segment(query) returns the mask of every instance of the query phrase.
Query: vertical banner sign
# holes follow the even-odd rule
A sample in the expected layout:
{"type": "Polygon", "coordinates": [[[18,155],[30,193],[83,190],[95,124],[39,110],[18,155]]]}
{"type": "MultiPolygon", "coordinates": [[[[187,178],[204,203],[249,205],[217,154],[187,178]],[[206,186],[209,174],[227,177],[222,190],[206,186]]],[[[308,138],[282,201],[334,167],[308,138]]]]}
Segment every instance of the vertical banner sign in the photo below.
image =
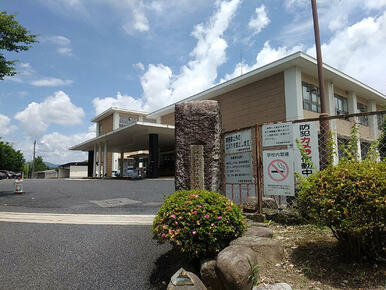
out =
{"type": "Polygon", "coordinates": [[[224,159],[225,163],[225,183],[233,184],[242,183],[253,183],[253,171],[252,164],[251,147],[252,149],[251,130],[249,129],[225,135],[224,142],[225,155],[224,159]]]}
{"type": "Polygon", "coordinates": [[[308,162],[307,164],[301,154],[300,149],[296,146],[294,146],[294,157],[295,171],[304,177],[307,177],[315,172],[319,171],[319,154],[318,137],[317,126],[316,122],[309,122],[305,123],[297,123],[293,124],[294,128],[294,145],[297,139],[303,148],[306,155],[310,157],[313,164],[313,168],[308,162]]]}
{"type": "Polygon", "coordinates": [[[289,123],[280,123],[276,124],[264,125],[262,127],[262,146],[265,147],[272,146],[287,145],[291,145],[293,144],[292,123],[288,122],[289,123]]]}
{"type": "Polygon", "coordinates": [[[269,150],[263,151],[263,164],[264,176],[263,180],[264,184],[264,195],[275,195],[294,196],[294,185],[293,162],[293,153],[292,149],[290,150],[269,150]]]}

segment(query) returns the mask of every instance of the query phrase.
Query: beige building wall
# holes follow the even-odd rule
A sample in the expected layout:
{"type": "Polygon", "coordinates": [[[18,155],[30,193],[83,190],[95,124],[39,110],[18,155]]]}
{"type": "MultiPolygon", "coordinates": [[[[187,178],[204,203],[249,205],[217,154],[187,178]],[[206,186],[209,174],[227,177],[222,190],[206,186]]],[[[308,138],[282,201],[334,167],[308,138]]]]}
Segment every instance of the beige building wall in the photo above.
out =
{"type": "Polygon", "coordinates": [[[175,123],[175,117],[174,112],[172,113],[170,113],[163,116],[161,116],[161,124],[172,125],[176,124],[175,123]]]}
{"type": "MultiPolygon", "coordinates": [[[[341,136],[350,136],[351,129],[353,124],[352,121],[348,121],[343,119],[336,119],[336,124],[337,134],[341,136]]],[[[371,140],[371,130],[369,126],[359,125],[359,132],[362,140],[363,139],[371,140]]],[[[302,81],[312,84],[319,87],[317,79],[309,75],[302,73],[302,81]]],[[[334,85],[334,94],[336,94],[346,98],[347,100],[349,97],[348,91],[343,88],[339,88],[334,85]]],[[[304,118],[312,118],[320,116],[318,113],[306,110],[304,110],[304,118]]],[[[362,96],[357,96],[357,102],[368,106],[368,101],[362,96]]],[[[335,101],[334,104],[335,107],[335,101]]]]}
{"type": "Polygon", "coordinates": [[[264,79],[235,90],[213,98],[215,100],[220,101],[220,108],[222,116],[222,127],[225,132],[240,128],[251,126],[263,122],[285,120],[284,78],[283,72],[264,79]]]}
{"type": "Polygon", "coordinates": [[[99,121],[99,123],[102,129],[101,130],[101,134],[105,134],[113,130],[113,115],[111,115],[99,121]]]}

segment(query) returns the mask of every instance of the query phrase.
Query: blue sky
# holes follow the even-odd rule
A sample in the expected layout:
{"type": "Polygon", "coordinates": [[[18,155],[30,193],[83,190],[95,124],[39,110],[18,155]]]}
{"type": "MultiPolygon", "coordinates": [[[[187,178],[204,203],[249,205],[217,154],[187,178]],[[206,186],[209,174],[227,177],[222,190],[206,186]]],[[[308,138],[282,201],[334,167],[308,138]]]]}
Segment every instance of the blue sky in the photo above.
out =
{"type": "MultiPolygon", "coordinates": [[[[47,161],[58,163],[85,160],[86,154],[68,151],[67,148],[96,135],[90,119],[112,105],[130,109],[152,111],[203,90],[220,82],[239,75],[242,67],[243,73],[300,50],[314,56],[312,19],[310,0],[229,0],[225,1],[185,0],[174,1],[158,0],[2,0],[0,9],[12,13],[17,13],[17,20],[33,33],[39,34],[39,42],[29,51],[16,54],[4,54],[10,59],[18,59],[18,75],[0,81],[0,135],[2,139],[10,142],[23,151],[27,160],[32,158],[32,139],[38,140],[37,152],[47,161]]],[[[386,0],[363,1],[355,0],[318,0],[323,56],[325,62],[385,93],[384,68],[386,64],[386,0]]]]}

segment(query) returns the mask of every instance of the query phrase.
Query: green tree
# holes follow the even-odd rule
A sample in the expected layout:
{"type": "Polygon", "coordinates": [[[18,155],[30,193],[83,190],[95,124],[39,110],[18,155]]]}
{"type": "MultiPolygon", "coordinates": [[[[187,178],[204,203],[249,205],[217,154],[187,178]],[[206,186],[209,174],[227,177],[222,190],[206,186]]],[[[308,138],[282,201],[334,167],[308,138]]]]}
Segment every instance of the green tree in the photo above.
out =
{"type": "MultiPolygon", "coordinates": [[[[44,162],[42,157],[41,156],[37,156],[35,159],[34,166],[34,170],[35,172],[40,171],[48,170],[49,168],[44,162]]],[[[28,172],[29,174],[32,173],[33,166],[33,162],[31,161],[29,162],[27,162],[28,172]]]]}
{"type": "MultiPolygon", "coordinates": [[[[31,34],[27,29],[18,23],[15,19],[16,15],[8,15],[6,11],[0,11],[0,50],[4,50],[17,53],[21,51],[25,51],[31,48],[31,44],[37,42],[35,34],[31,34]]],[[[5,76],[12,76],[16,74],[15,67],[16,60],[8,60],[4,57],[3,53],[0,53],[0,80],[3,80],[5,76]]]]}
{"type": "Polygon", "coordinates": [[[25,162],[23,154],[18,149],[17,151],[13,148],[11,144],[4,142],[0,140],[0,169],[3,169],[18,172],[22,172],[23,168],[25,162]]]}

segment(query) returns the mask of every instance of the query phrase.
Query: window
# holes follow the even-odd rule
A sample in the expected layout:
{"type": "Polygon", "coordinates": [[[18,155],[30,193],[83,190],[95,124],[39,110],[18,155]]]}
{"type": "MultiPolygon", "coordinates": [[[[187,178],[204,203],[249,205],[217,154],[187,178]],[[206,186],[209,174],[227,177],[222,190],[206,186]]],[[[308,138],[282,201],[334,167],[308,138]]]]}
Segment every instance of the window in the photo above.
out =
{"type": "Polygon", "coordinates": [[[348,103],[347,99],[341,96],[337,95],[335,95],[335,114],[338,115],[343,115],[348,114],[348,103]]]}
{"type": "MultiPolygon", "coordinates": [[[[363,104],[359,103],[357,103],[357,109],[359,113],[362,113],[367,112],[367,106],[363,104]]],[[[368,126],[368,116],[360,116],[359,119],[359,124],[366,126],[368,126]]]]}
{"type": "Polygon", "coordinates": [[[119,128],[121,128],[129,125],[134,119],[133,117],[121,116],[120,115],[119,122],[119,128]]]}
{"type": "Polygon", "coordinates": [[[102,135],[102,124],[99,123],[98,130],[98,135],[102,135]]]}
{"type": "Polygon", "coordinates": [[[302,81],[303,99],[303,109],[319,113],[321,112],[320,98],[319,89],[315,86],[314,85],[303,82],[302,81]]]}

